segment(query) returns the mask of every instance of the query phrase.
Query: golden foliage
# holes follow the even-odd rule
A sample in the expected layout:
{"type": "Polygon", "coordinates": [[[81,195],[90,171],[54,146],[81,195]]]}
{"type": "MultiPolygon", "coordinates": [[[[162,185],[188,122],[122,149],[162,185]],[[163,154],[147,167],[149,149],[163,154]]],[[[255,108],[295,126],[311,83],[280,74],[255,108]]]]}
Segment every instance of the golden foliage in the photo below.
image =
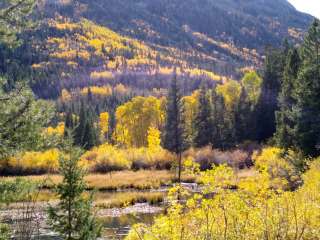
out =
{"type": "Polygon", "coordinates": [[[106,172],[123,170],[134,169],[170,169],[171,165],[174,160],[174,156],[159,146],[153,146],[150,148],[118,148],[114,146],[107,144],[102,145],[91,150],[87,152],[81,157],[83,164],[87,166],[91,171],[96,172],[106,172]]]}
{"type": "MultiPolygon", "coordinates": [[[[100,26],[90,21],[83,19],[77,22],[71,22],[70,19],[61,18],[57,18],[49,21],[49,26],[55,28],[60,34],[51,35],[47,39],[39,49],[48,49],[51,62],[63,68],[68,65],[70,71],[75,70],[79,67],[86,65],[95,67],[99,64],[104,67],[97,72],[91,72],[91,79],[109,79],[115,77],[117,72],[121,72],[128,70],[135,72],[143,72],[147,74],[156,74],[168,75],[172,74],[174,67],[167,66],[180,66],[176,69],[178,75],[194,78],[202,78],[214,81],[227,80],[227,78],[214,73],[211,69],[201,69],[200,64],[206,61],[208,66],[218,60],[211,56],[207,55],[200,51],[183,50],[171,47],[167,47],[159,45],[150,45],[138,40],[120,35],[108,28],[100,26]],[[189,60],[197,64],[190,67],[189,60]]],[[[40,65],[35,64],[33,68],[38,69],[40,65]]],[[[63,75],[63,77],[69,77],[68,73],[63,75]]]]}
{"type": "Polygon", "coordinates": [[[204,190],[196,194],[191,194],[186,190],[178,186],[169,191],[170,206],[166,215],[159,215],[152,226],[141,224],[134,226],[126,240],[148,240],[165,239],[178,240],[201,239],[234,240],[243,239],[247,240],[266,239],[278,239],[282,240],[297,239],[317,239],[320,235],[320,213],[319,209],[320,201],[320,163],[317,159],[304,176],[304,186],[293,192],[275,192],[270,186],[270,176],[265,173],[241,181],[237,190],[229,189],[235,182],[235,175],[232,169],[224,166],[217,167],[205,173],[202,180],[205,184],[204,190]],[[183,197],[187,201],[176,201],[178,196],[183,197]],[[214,197],[207,198],[208,194],[214,197]]]}
{"type": "Polygon", "coordinates": [[[108,61],[107,66],[108,69],[113,70],[117,69],[118,65],[119,64],[115,61],[108,61]]]}
{"type": "Polygon", "coordinates": [[[81,158],[83,162],[87,163],[88,167],[93,171],[105,172],[123,170],[130,169],[131,165],[131,164],[127,158],[124,151],[118,151],[118,149],[113,146],[108,144],[104,144],[91,150],[91,151],[86,152],[81,158]]]}
{"type": "Polygon", "coordinates": [[[112,95],[112,88],[108,85],[104,86],[100,86],[102,87],[97,86],[93,86],[84,88],[81,90],[81,94],[84,96],[88,95],[89,89],[93,95],[102,96],[108,96],[112,95]]]}
{"type": "Polygon", "coordinates": [[[112,79],[113,77],[113,76],[112,72],[106,71],[102,71],[104,72],[92,72],[90,75],[91,78],[94,79],[112,79]]]}
{"type": "Polygon", "coordinates": [[[191,77],[204,77],[210,79],[214,81],[224,80],[226,79],[221,76],[209,71],[205,70],[198,69],[194,68],[196,69],[186,69],[186,72],[190,74],[191,77]]]}
{"type": "Polygon", "coordinates": [[[116,118],[117,122],[115,134],[114,136],[117,143],[123,145],[131,147],[140,147],[147,146],[148,142],[147,143],[148,132],[151,127],[154,128],[160,129],[163,124],[164,120],[165,112],[162,105],[160,100],[154,97],[135,97],[130,101],[118,107],[116,111],[116,118]]]}
{"type": "Polygon", "coordinates": [[[169,75],[173,74],[174,71],[176,71],[176,74],[179,75],[188,74],[190,77],[195,78],[201,78],[209,79],[213,81],[226,80],[226,78],[222,76],[216,74],[210,71],[196,68],[187,68],[181,69],[180,67],[176,68],[168,67],[160,67],[158,70],[159,73],[163,75],[169,75]]]}
{"type": "Polygon", "coordinates": [[[109,113],[107,112],[102,112],[101,114],[100,112],[99,122],[101,134],[103,137],[104,139],[107,134],[109,130],[109,113]]]}
{"type": "Polygon", "coordinates": [[[147,139],[148,143],[148,148],[152,149],[156,149],[160,148],[161,138],[161,133],[157,128],[151,127],[150,127],[148,131],[148,135],[147,139]]]}
{"type": "Polygon", "coordinates": [[[45,171],[50,172],[57,171],[59,164],[59,158],[60,154],[59,150],[55,149],[51,149],[44,152],[26,152],[19,156],[14,157],[10,158],[8,163],[10,167],[17,169],[21,169],[24,171],[45,171]]]}
{"type": "Polygon", "coordinates": [[[52,22],[53,26],[57,29],[60,30],[64,30],[73,31],[79,28],[79,26],[77,24],[69,22],[57,23],[59,22],[52,22]]]}
{"type": "Polygon", "coordinates": [[[65,125],[64,122],[60,122],[57,126],[58,127],[47,127],[49,128],[45,129],[45,132],[44,130],[45,134],[50,135],[54,135],[63,136],[64,134],[65,129],[65,125]]]}
{"type": "Polygon", "coordinates": [[[184,111],[183,111],[185,122],[185,127],[186,133],[188,137],[193,137],[195,133],[194,124],[196,116],[197,116],[199,103],[198,101],[199,91],[195,91],[191,94],[193,95],[183,97],[182,102],[183,100],[183,105],[184,111]]]}
{"type": "Polygon", "coordinates": [[[248,95],[248,99],[251,103],[255,104],[258,102],[261,91],[262,80],[259,76],[255,71],[250,71],[246,73],[241,81],[242,85],[246,91],[248,95]]]}
{"type": "Polygon", "coordinates": [[[230,80],[225,83],[226,84],[220,85],[218,85],[216,89],[217,93],[223,96],[225,103],[228,109],[231,110],[237,105],[240,98],[241,92],[241,86],[237,81],[233,80],[230,80]]]}
{"type": "Polygon", "coordinates": [[[268,147],[263,149],[261,153],[256,153],[252,156],[255,163],[256,168],[262,172],[267,172],[270,176],[272,180],[272,187],[279,189],[290,189],[290,184],[298,180],[298,177],[294,167],[290,162],[285,159],[285,153],[282,149],[274,147],[268,147]]]}
{"type": "MultiPolygon", "coordinates": [[[[81,59],[88,62],[90,59],[101,58],[107,59],[110,55],[115,55],[114,57],[122,56],[126,53],[128,54],[135,53],[133,57],[130,61],[135,64],[143,63],[146,61],[141,61],[151,50],[141,42],[121,36],[109,29],[95,24],[94,23],[84,19],[78,22],[71,22],[65,19],[56,19],[49,22],[50,26],[55,28],[60,31],[68,31],[69,33],[62,37],[49,37],[47,40],[47,45],[49,45],[49,49],[52,49],[50,56],[59,59],[66,60],[70,62],[75,62],[76,59],[81,59]]],[[[115,69],[115,65],[112,65],[113,61],[108,61],[108,69],[115,69]]],[[[76,67],[73,63],[70,67],[76,67]]],[[[97,77],[104,77],[103,74],[97,77]]],[[[93,78],[96,77],[93,73],[93,78]]]]}

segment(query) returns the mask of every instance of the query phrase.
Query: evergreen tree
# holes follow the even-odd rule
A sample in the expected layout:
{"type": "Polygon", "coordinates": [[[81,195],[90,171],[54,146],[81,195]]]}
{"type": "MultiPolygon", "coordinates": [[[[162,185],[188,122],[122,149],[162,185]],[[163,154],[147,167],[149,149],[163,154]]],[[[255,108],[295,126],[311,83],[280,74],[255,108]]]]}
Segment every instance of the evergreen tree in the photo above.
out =
{"type": "Polygon", "coordinates": [[[250,103],[248,100],[248,97],[245,89],[242,87],[241,93],[237,109],[236,108],[235,120],[236,140],[239,144],[240,143],[246,140],[251,140],[255,139],[255,134],[256,130],[254,124],[255,123],[254,118],[254,113],[250,103]]]}
{"type": "Polygon", "coordinates": [[[78,123],[75,130],[75,144],[79,146],[83,146],[84,139],[83,138],[87,122],[87,111],[85,107],[83,102],[82,102],[80,107],[80,111],[78,123]]]}
{"type": "Polygon", "coordinates": [[[296,102],[294,98],[294,89],[297,83],[298,72],[300,67],[301,62],[299,54],[297,49],[294,48],[289,51],[287,58],[283,76],[283,80],[281,84],[281,89],[280,94],[278,99],[279,103],[279,110],[276,114],[276,118],[277,130],[275,135],[275,139],[278,145],[284,148],[288,149],[294,145],[294,128],[293,117],[294,119],[293,111],[293,107],[296,102]]]}
{"type": "Polygon", "coordinates": [[[185,138],[184,127],[184,122],[182,117],[183,115],[182,111],[183,107],[182,99],[179,90],[176,75],[175,75],[172,81],[171,87],[169,92],[166,113],[166,120],[164,132],[163,137],[163,147],[168,150],[178,155],[178,174],[179,182],[181,182],[182,160],[182,153],[186,148],[187,146],[185,138]]]}
{"type": "Polygon", "coordinates": [[[61,157],[60,161],[59,172],[63,177],[63,181],[59,183],[55,191],[59,198],[59,203],[55,206],[49,206],[48,211],[48,221],[53,230],[59,233],[63,239],[70,240],[95,240],[100,236],[101,226],[98,222],[93,211],[93,197],[92,193],[89,197],[84,196],[86,188],[86,185],[84,179],[85,173],[79,165],[79,159],[81,155],[81,151],[72,147],[72,139],[70,131],[67,136],[69,136],[67,146],[65,150],[66,156],[61,157]]]}
{"type": "Polygon", "coordinates": [[[88,89],[87,95],[87,99],[89,103],[92,103],[93,101],[93,96],[90,86],[88,89]]]}
{"type": "Polygon", "coordinates": [[[98,132],[95,125],[94,118],[94,114],[92,110],[93,109],[88,109],[82,102],[80,109],[79,123],[76,128],[75,135],[75,144],[86,149],[87,150],[91,149],[92,147],[97,145],[98,143],[98,132]]]}
{"type": "Polygon", "coordinates": [[[273,49],[268,51],[265,62],[265,67],[264,71],[263,80],[260,97],[256,108],[257,114],[257,141],[264,141],[273,136],[276,130],[275,113],[278,109],[278,97],[280,89],[280,84],[282,80],[283,71],[284,65],[285,52],[288,51],[286,47],[285,50],[275,50],[273,49]]]}
{"type": "Polygon", "coordinates": [[[237,143],[240,143],[246,140],[257,140],[257,108],[256,108],[261,92],[261,88],[262,80],[259,76],[255,71],[248,71],[244,76],[241,81],[242,88],[241,93],[239,100],[238,105],[235,111],[235,126],[237,143]]]}
{"type": "Polygon", "coordinates": [[[68,130],[73,130],[74,128],[74,126],[73,115],[71,111],[68,111],[66,114],[65,125],[65,129],[64,136],[68,136],[67,135],[68,130]]]}
{"type": "Polygon", "coordinates": [[[109,115],[110,118],[109,123],[109,127],[108,134],[107,138],[109,143],[114,143],[113,139],[113,135],[116,127],[116,123],[115,110],[112,110],[109,115]]]}
{"type": "Polygon", "coordinates": [[[315,20],[309,30],[306,36],[301,50],[302,64],[298,76],[298,80],[294,92],[294,96],[296,103],[293,108],[294,110],[294,131],[295,147],[302,150],[307,155],[315,156],[320,154],[320,24],[319,20],[315,20]]]}
{"type": "Polygon", "coordinates": [[[4,91],[5,80],[0,75],[0,151],[0,161],[18,152],[36,149],[42,145],[43,138],[41,133],[43,128],[53,116],[53,106],[47,102],[34,100],[35,99],[30,89],[26,88],[21,88],[15,89],[9,92],[4,91]]]}
{"type": "Polygon", "coordinates": [[[41,130],[49,121],[52,117],[53,113],[53,107],[51,104],[36,100],[32,92],[22,80],[26,79],[27,73],[21,70],[22,67],[20,62],[10,59],[12,56],[6,52],[15,49],[11,46],[18,46],[19,40],[16,35],[30,25],[26,19],[31,12],[35,2],[34,0],[27,0],[23,1],[15,0],[2,0],[0,4],[0,44],[1,48],[0,59],[0,133],[0,161],[18,152],[22,152],[26,150],[33,150],[42,145],[42,137],[41,130]],[[19,84],[16,82],[19,78],[19,84]]]}
{"type": "Polygon", "coordinates": [[[31,22],[27,18],[31,13],[34,7],[36,0],[2,0],[0,7],[1,7],[0,12],[0,42],[11,45],[17,45],[18,41],[17,40],[16,35],[24,29],[30,26],[31,22]]]}
{"type": "Polygon", "coordinates": [[[223,96],[217,94],[215,90],[215,88],[212,92],[212,105],[213,125],[213,131],[212,138],[211,142],[215,148],[222,148],[222,150],[225,146],[225,142],[224,141],[226,128],[225,127],[225,106],[223,96]]]}
{"type": "Polygon", "coordinates": [[[88,120],[86,123],[83,135],[82,147],[83,145],[84,149],[89,150],[93,147],[97,145],[97,134],[96,129],[92,120],[88,120]]]}
{"type": "Polygon", "coordinates": [[[196,134],[195,132],[194,145],[197,147],[203,147],[208,145],[212,143],[213,126],[212,111],[211,101],[210,100],[206,90],[204,86],[201,87],[199,98],[199,110],[195,120],[195,128],[196,134]]]}

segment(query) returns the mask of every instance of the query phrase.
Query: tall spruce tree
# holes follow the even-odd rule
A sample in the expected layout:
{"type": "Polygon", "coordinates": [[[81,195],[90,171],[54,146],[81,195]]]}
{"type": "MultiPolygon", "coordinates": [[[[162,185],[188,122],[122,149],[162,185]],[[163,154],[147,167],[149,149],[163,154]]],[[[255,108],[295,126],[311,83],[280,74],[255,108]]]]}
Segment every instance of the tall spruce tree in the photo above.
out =
{"type": "Polygon", "coordinates": [[[275,139],[278,145],[286,149],[291,148],[294,144],[294,124],[293,120],[294,116],[293,107],[296,102],[294,96],[294,90],[296,86],[297,82],[298,73],[300,66],[301,62],[299,54],[297,49],[295,47],[289,51],[286,61],[283,77],[281,84],[281,89],[280,94],[278,99],[279,103],[279,110],[276,114],[276,120],[277,128],[275,136],[275,139]]]}
{"type": "Polygon", "coordinates": [[[297,83],[294,92],[294,96],[296,103],[294,106],[294,132],[295,146],[303,151],[306,155],[315,156],[320,155],[320,24],[319,20],[314,20],[304,40],[301,51],[302,63],[298,76],[297,83]]]}
{"type": "Polygon", "coordinates": [[[213,144],[213,147],[218,148],[224,149],[225,147],[225,133],[227,130],[225,127],[225,105],[224,101],[223,96],[217,94],[215,90],[216,89],[213,89],[212,94],[212,105],[213,125],[213,131],[211,143],[213,144]]]}
{"type": "Polygon", "coordinates": [[[241,93],[238,105],[236,110],[235,117],[235,123],[236,137],[237,143],[240,143],[246,140],[251,140],[255,139],[255,128],[254,113],[252,110],[250,102],[248,101],[248,97],[245,89],[242,87],[241,93]]]}
{"type": "Polygon", "coordinates": [[[73,115],[71,111],[70,110],[66,113],[65,126],[64,136],[67,136],[68,131],[70,130],[74,130],[74,126],[73,115]]]}
{"type": "Polygon", "coordinates": [[[199,100],[199,110],[197,115],[195,119],[195,132],[194,145],[197,147],[203,147],[212,144],[213,127],[212,108],[211,102],[208,94],[206,90],[205,86],[202,86],[200,91],[199,100]]]}
{"type": "Polygon", "coordinates": [[[98,133],[95,125],[94,118],[94,113],[92,109],[90,109],[83,104],[85,103],[81,103],[79,118],[79,122],[75,130],[75,144],[87,150],[91,149],[92,147],[97,145],[98,141],[98,133]]]}
{"type": "Polygon", "coordinates": [[[108,142],[113,144],[114,143],[113,139],[113,135],[116,127],[116,121],[115,110],[111,110],[109,115],[110,117],[109,124],[109,128],[108,132],[107,137],[108,142]]]}
{"type": "Polygon", "coordinates": [[[86,122],[86,123],[83,135],[82,147],[83,145],[84,149],[89,150],[93,147],[97,145],[97,132],[93,122],[92,119],[91,119],[86,122]]]}
{"type": "Polygon", "coordinates": [[[58,184],[55,190],[57,195],[59,196],[59,203],[55,206],[49,206],[48,211],[48,221],[53,230],[59,233],[62,238],[66,240],[95,240],[100,236],[101,230],[101,225],[99,224],[93,211],[93,197],[92,193],[89,197],[85,197],[86,185],[84,180],[85,172],[79,165],[79,159],[81,155],[81,151],[73,147],[71,133],[69,130],[67,143],[64,151],[66,155],[61,157],[60,162],[59,171],[63,178],[62,182],[58,184]]]}
{"type": "Polygon", "coordinates": [[[187,147],[185,135],[183,115],[183,104],[177,81],[176,74],[175,74],[171,84],[171,86],[168,97],[166,112],[166,121],[164,130],[163,139],[162,143],[164,148],[178,155],[178,179],[181,183],[182,161],[182,153],[187,147]]]}
{"type": "MultiPolygon", "coordinates": [[[[43,126],[47,125],[53,114],[53,105],[43,101],[37,101],[32,92],[25,81],[28,75],[25,71],[21,71],[21,75],[16,72],[21,70],[21,65],[8,58],[7,54],[0,54],[0,115],[0,161],[18,152],[36,149],[42,145],[42,130],[43,126]],[[16,69],[14,72],[14,76],[8,72],[8,69],[16,69]],[[19,79],[15,78],[19,75],[19,79]]],[[[17,34],[29,26],[30,22],[26,20],[34,8],[35,0],[2,0],[0,4],[0,45],[2,49],[11,49],[19,44],[21,39],[17,38],[17,34]]]]}
{"type": "Polygon", "coordinates": [[[80,111],[78,123],[75,130],[75,144],[79,146],[83,146],[83,138],[86,126],[87,120],[87,111],[83,102],[82,102],[80,107],[80,111]]]}
{"type": "Polygon", "coordinates": [[[278,109],[278,97],[280,89],[280,84],[282,80],[283,71],[284,67],[284,61],[285,55],[287,51],[287,47],[285,47],[284,50],[278,50],[272,49],[268,51],[265,62],[265,67],[264,71],[260,97],[256,108],[257,114],[257,141],[264,141],[268,139],[273,136],[276,130],[275,113],[278,109]]]}
{"type": "Polygon", "coordinates": [[[87,99],[89,103],[92,103],[93,99],[93,94],[90,87],[88,89],[87,95],[87,99]]]}

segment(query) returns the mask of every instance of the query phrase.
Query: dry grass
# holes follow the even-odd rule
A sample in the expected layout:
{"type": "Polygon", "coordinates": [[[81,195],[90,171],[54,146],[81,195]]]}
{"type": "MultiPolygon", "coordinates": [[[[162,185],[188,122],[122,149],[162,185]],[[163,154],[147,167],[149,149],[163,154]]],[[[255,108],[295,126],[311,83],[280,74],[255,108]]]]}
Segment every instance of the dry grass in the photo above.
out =
{"type": "Polygon", "coordinates": [[[99,190],[110,190],[129,189],[131,188],[141,190],[151,189],[155,189],[160,187],[164,185],[168,185],[171,184],[174,176],[170,172],[166,171],[140,171],[136,172],[128,171],[124,171],[120,172],[116,172],[111,174],[104,174],[90,175],[86,177],[86,181],[91,188],[95,188],[99,190]]]}
{"type": "Polygon", "coordinates": [[[95,205],[99,208],[122,208],[124,207],[133,205],[137,203],[148,203],[152,205],[156,205],[159,204],[164,201],[165,195],[166,197],[166,192],[126,192],[108,193],[98,192],[95,196],[95,205]]]}
{"type": "MultiPolygon", "coordinates": [[[[102,208],[120,208],[133,205],[136,203],[148,203],[152,205],[160,204],[164,199],[167,193],[165,192],[141,192],[137,191],[117,192],[107,192],[99,191],[94,194],[94,202],[97,207],[102,208]]],[[[37,197],[37,202],[50,202],[58,200],[58,197],[54,193],[49,190],[42,190],[37,197]]]]}
{"type": "MultiPolygon", "coordinates": [[[[165,192],[152,192],[151,189],[158,189],[162,186],[170,186],[176,181],[174,174],[168,171],[158,171],[144,170],[135,172],[129,171],[116,172],[111,174],[101,174],[89,175],[85,178],[89,187],[88,190],[95,189],[99,190],[95,194],[95,205],[100,208],[120,208],[132,205],[136,203],[149,203],[152,205],[162,203],[167,193],[165,192]]],[[[58,175],[43,175],[41,176],[29,176],[26,178],[40,182],[45,182],[45,187],[40,192],[37,197],[37,202],[46,202],[58,200],[57,196],[51,191],[55,184],[59,183],[62,178],[58,175]]],[[[255,176],[257,173],[254,168],[249,169],[237,170],[236,175],[239,180],[255,176]]],[[[200,182],[193,177],[189,176],[184,176],[183,181],[186,182],[200,182]]],[[[15,177],[2,177],[0,180],[11,180],[15,177]]]]}
{"type": "MultiPolygon", "coordinates": [[[[155,170],[142,170],[137,172],[131,171],[127,171],[115,172],[111,174],[91,174],[85,177],[85,179],[88,185],[88,190],[92,189],[96,189],[102,191],[110,191],[128,189],[146,190],[151,189],[156,189],[162,186],[166,186],[172,184],[176,180],[174,175],[172,172],[163,170],[159,171],[155,170]]],[[[62,177],[58,175],[43,175],[39,176],[28,176],[25,178],[40,182],[43,182],[44,188],[51,189],[53,186],[61,181],[62,177]]],[[[192,176],[184,176],[183,181],[191,182],[195,180],[192,176]]],[[[9,180],[15,177],[7,177],[1,179],[9,180]]]]}
{"type": "Polygon", "coordinates": [[[37,196],[37,202],[49,202],[51,201],[58,200],[58,196],[56,194],[49,190],[41,190],[37,196]]]}
{"type": "MultiPolygon", "coordinates": [[[[111,174],[91,174],[85,177],[85,179],[88,185],[88,190],[95,189],[101,191],[112,191],[130,189],[142,190],[157,189],[163,186],[169,186],[177,180],[173,172],[162,170],[141,170],[136,172],[132,171],[125,171],[115,172],[111,174]]],[[[42,175],[38,176],[28,176],[25,178],[39,182],[43,182],[44,189],[52,189],[55,184],[59,183],[62,179],[62,177],[58,175],[42,175]]],[[[256,170],[252,168],[248,169],[238,170],[236,172],[237,177],[240,179],[251,177],[257,174],[256,170]]],[[[182,178],[183,182],[199,182],[193,176],[183,175],[182,178]]],[[[0,180],[11,180],[16,177],[2,177],[0,180]]]]}
{"type": "MultiPolygon", "coordinates": [[[[151,192],[135,191],[113,192],[107,192],[99,191],[94,194],[94,203],[96,207],[101,208],[121,208],[133,205],[137,203],[148,203],[151,205],[157,205],[163,202],[166,196],[167,192],[151,192]]],[[[58,196],[53,193],[52,191],[48,190],[43,190],[37,195],[36,202],[40,204],[44,203],[48,203],[55,204],[58,200],[58,196]]],[[[19,207],[22,207],[22,202],[11,203],[7,208],[10,209],[19,209],[19,207]]]]}

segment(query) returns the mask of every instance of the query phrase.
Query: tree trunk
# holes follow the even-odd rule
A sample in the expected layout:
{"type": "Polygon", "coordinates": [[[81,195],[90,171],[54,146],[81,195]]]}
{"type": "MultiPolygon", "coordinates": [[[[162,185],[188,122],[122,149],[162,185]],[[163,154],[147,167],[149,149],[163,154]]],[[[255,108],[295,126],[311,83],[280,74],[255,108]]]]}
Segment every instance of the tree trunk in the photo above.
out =
{"type": "Polygon", "coordinates": [[[181,184],[181,180],[182,166],[182,154],[180,151],[178,158],[179,158],[178,161],[179,162],[178,165],[178,180],[179,184],[181,184]]]}

